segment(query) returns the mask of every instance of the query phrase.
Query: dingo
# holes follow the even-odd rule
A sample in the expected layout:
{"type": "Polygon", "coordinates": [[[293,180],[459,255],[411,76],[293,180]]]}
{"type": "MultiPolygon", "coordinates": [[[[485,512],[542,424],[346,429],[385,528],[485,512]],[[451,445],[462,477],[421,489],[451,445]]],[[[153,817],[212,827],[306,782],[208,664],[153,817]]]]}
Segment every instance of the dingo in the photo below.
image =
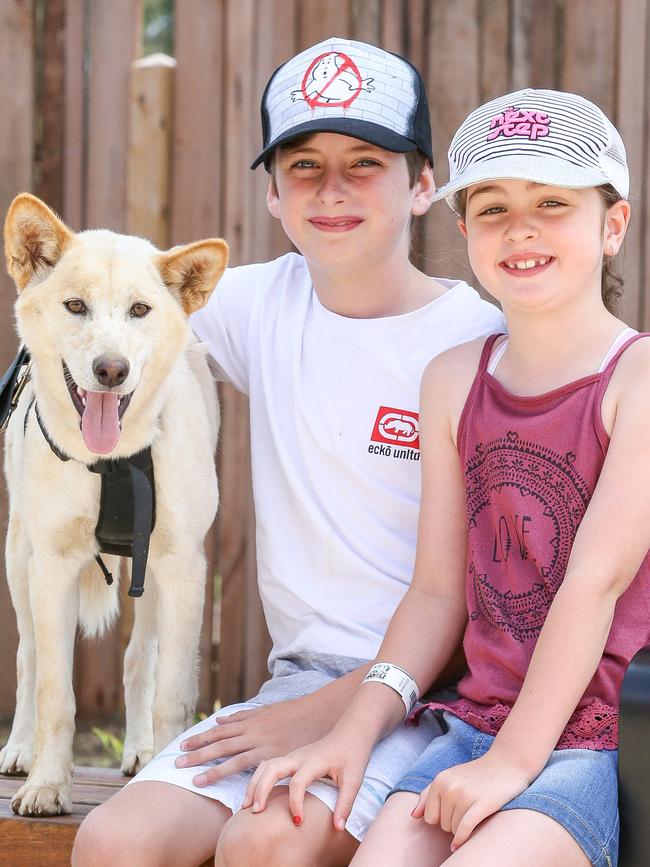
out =
{"type": "Polygon", "coordinates": [[[159,252],[148,241],[101,230],[72,233],[39,199],[24,193],[13,201],[4,226],[8,268],[19,292],[16,309],[18,331],[33,360],[30,378],[7,429],[5,468],[9,491],[9,521],[6,551],[7,575],[19,630],[17,707],[10,738],[0,753],[0,773],[29,774],[11,806],[20,815],[49,815],[71,811],[72,744],[75,707],[71,676],[76,622],[91,636],[108,628],[118,609],[117,582],[107,585],[109,569],[117,578],[120,560],[113,554],[101,554],[106,581],[94,560],[101,549],[99,525],[114,515],[98,516],[105,478],[97,467],[129,466],[134,455],[151,454],[148,472],[139,472],[150,501],[144,523],[153,522],[148,555],[136,513],[133,546],[133,583],[136,579],[136,544],[141,569],[147,561],[146,593],[135,603],[135,623],[123,665],[127,730],[121,771],[131,775],[191,722],[196,693],[196,665],[206,569],[202,542],[217,510],[218,492],[213,459],[218,427],[216,394],[202,348],[192,339],[186,316],[204,305],[227,262],[227,245],[217,238],[159,252]]]}

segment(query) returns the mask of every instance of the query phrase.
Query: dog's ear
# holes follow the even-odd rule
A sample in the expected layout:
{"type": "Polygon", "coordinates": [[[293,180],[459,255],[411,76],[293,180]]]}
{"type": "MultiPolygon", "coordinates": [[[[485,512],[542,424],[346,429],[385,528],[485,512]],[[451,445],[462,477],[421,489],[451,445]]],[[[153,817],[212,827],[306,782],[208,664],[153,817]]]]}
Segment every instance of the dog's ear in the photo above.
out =
{"type": "Polygon", "coordinates": [[[226,267],[228,258],[228,246],[223,239],[209,239],[173,248],[159,255],[154,262],[165,284],[179,299],[187,315],[199,310],[206,302],[226,267]]]}
{"type": "Polygon", "coordinates": [[[27,193],[22,193],[13,200],[6,217],[4,231],[5,251],[8,270],[20,293],[33,277],[43,278],[57,263],[75,236],[56,215],[39,198],[27,193]]]}

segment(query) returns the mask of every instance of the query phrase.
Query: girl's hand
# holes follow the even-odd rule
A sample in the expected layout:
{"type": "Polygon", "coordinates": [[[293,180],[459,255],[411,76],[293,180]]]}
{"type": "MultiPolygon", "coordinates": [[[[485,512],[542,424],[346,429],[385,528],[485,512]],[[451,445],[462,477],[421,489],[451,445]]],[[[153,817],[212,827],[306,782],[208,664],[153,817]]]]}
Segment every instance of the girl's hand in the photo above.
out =
{"type": "Polygon", "coordinates": [[[289,798],[291,814],[296,825],[300,825],[303,819],[305,791],[310,784],[319,778],[328,777],[338,786],[339,792],[333,816],[334,826],[339,830],[343,830],[359,790],[372,749],[372,744],[364,743],[364,739],[358,735],[346,735],[333,732],[320,740],[282,757],[261,762],[249,783],[241,808],[252,807],[254,813],[265,809],[270,792],[278,781],[288,776],[292,777],[289,787],[289,798]]]}
{"type": "Polygon", "coordinates": [[[424,789],[412,814],[414,818],[424,818],[425,822],[432,825],[439,824],[442,830],[455,834],[451,845],[452,852],[466,842],[479,823],[496,812],[505,804],[523,792],[531,782],[522,769],[500,756],[487,753],[479,759],[453,767],[440,773],[428,787],[424,789]]]}

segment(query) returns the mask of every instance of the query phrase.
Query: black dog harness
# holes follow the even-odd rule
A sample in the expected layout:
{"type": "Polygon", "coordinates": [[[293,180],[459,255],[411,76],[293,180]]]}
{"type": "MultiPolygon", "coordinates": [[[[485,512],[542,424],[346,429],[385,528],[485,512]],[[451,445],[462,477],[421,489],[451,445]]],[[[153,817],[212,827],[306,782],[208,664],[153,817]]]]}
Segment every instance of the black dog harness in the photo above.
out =
{"type": "MultiPolygon", "coordinates": [[[[101,489],[98,521],[95,530],[95,536],[101,553],[132,558],[131,582],[128,595],[136,598],[144,593],[144,584],[150,537],[155,525],[155,496],[154,473],[151,448],[147,448],[135,454],[115,460],[99,460],[91,465],[86,465],[89,471],[101,475],[101,489]]],[[[20,369],[29,362],[29,354],[23,347],[11,367],[2,378],[0,391],[2,395],[0,425],[4,431],[29,376],[28,371],[19,379],[20,369]]],[[[72,459],[53,443],[43,423],[34,397],[25,413],[25,430],[32,405],[43,436],[53,452],[62,462],[72,459]]],[[[100,556],[96,555],[96,560],[108,585],[113,584],[113,577],[100,556]]]]}

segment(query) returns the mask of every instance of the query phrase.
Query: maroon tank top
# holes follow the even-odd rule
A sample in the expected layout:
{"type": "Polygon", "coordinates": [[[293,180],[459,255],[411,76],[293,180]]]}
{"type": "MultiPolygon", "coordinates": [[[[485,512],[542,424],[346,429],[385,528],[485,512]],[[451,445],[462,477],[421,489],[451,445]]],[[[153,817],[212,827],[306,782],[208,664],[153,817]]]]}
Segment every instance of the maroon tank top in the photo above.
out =
{"type": "MultiPolygon", "coordinates": [[[[623,344],[602,371],[538,396],[516,396],[504,389],[486,369],[497,334],[488,338],[459,424],[458,447],[464,470],[468,524],[468,562],[466,585],[469,619],[463,642],[470,672],[459,682],[459,699],[451,703],[426,705],[432,709],[444,708],[484,732],[496,734],[508,715],[520,691],[534,647],[555,594],[564,577],[574,539],[598,480],[608,447],[608,437],[601,420],[601,401],[621,353],[633,342],[648,335],[637,334],[623,344]]],[[[601,662],[557,744],[557,748],[617,749],[618,740],[618,703],[624,673],[635,652],[650,642],[650,555],[646,556],[632,584],[617,601],[614,618],[601,662]]]]}

